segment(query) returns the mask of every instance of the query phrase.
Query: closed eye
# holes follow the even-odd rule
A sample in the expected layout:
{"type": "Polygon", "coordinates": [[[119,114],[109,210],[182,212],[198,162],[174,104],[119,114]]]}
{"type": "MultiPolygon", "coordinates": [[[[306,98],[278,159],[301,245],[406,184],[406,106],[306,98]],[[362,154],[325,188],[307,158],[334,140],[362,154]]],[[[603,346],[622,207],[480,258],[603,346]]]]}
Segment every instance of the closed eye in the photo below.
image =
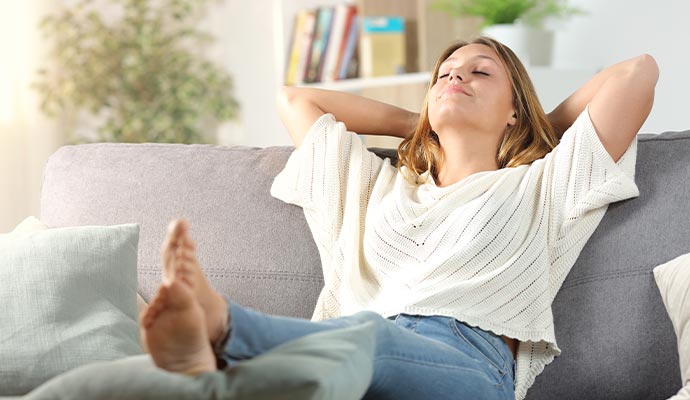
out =
{"type": "MultiPolygon", "coordinates": [[[[486,75],[484,76],[489,76],[491,75],[487,73],[482,71],[473,71],[473,73],[477,74],[486,75]]],[[[438,79],[442,79],[445,78],[449,76],[449,74],[444,74],[439,76],[438,75],[438,79]]]]}

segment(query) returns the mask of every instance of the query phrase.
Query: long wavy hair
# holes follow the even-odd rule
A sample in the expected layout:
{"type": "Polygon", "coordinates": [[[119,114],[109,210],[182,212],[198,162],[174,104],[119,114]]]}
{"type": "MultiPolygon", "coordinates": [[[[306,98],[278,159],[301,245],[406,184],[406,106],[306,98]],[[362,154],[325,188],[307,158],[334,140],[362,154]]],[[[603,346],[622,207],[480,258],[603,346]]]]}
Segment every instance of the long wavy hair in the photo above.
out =
{"type": "Polygon", "coordinates": [[[514,167],[530,163],[545,156],[557,145],[558,139],[539,101],[532,82],[523,64],[510,48],[491,38],[481,36],[469,41],[458,42],[449,46],[436,61],[431,80],[428,86],[421,113],[414,134],[405,138],[398,147],[398,171],[402,173],[401,166],[406,166],[411,174],[402,176],[412,184],[420,183],[420,175],[428,170],[436,180],[443,160],[443,155],[438,137],[431,127],[428,115],[429,92],[438,79],[440,65],[456,50],[470,44],[481,44],[492,48],[499,57],[507,73],[511,85],[513,106],[516,112],[516,124],[508,127],[496,154],[499,168],[514,167]]]}

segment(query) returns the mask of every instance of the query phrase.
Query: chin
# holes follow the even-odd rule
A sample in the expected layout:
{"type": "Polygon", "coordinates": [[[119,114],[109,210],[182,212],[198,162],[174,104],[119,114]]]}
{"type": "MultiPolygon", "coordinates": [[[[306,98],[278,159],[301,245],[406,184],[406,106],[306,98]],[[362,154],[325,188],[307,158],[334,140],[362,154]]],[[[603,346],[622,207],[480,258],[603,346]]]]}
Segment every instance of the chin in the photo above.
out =
{"type": "Polygon", "coordinates": [[[460,113],[456,111],[440,113],[434,116],[433,121],[430,115],[429,119],[433,130],[437,132],[447,126],[455,128],[463,126],[475,125],[473,119],[475,119],[468,116],[464,113],[460,113]]]}

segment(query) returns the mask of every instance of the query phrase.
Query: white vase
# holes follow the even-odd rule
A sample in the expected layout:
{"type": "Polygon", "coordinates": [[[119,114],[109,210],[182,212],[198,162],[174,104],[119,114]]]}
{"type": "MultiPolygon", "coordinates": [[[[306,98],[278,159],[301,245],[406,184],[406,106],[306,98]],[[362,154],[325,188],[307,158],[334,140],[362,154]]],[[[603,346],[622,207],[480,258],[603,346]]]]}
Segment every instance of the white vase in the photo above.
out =
{"type": "Polygon", "coordinates": [[[482,29],[482,35],[490,37],[497,40],[510,48],[522,62],[526,66],[530,66],[530,41],[532,36],[530,27],[522,24],[498,24],[489,26],[482,29]]]}
{"type": "Polygon", "coordinates": [[[530,59],[530,65],[535,66],[551,66],[553,57],[554,33],[552,30],[540,29],[532,29],[531,33],[529,57],[530,59]]]}

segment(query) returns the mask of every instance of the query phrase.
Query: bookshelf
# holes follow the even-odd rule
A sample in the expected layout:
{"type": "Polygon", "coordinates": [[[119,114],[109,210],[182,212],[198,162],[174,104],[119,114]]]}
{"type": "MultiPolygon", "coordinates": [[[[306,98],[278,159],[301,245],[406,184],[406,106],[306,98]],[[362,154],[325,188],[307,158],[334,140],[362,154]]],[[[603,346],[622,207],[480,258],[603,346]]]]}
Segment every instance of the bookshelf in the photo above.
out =
{"type": "MultiPolygon", "coordinates": [[[[468,37],[467,27],[458,29],[456,19],[441,13],[429,10],[432,0],[296,0],[292,1],[274,0],[274,57],[276,68],[275,81],[278,87],[285,85],[285,70],[296,16],[300,9],[343,4],[352,4],[357,6],[358,16],[392,15],[405,17],[406,60],[405,67],[408,73],[383,77],[350,79],[318,83],[302,83],[297,86],[312,87],[351,92],[414,111],[418,111],[422,103],[430,75],[429,71],[438,53],[455,37],[468,37]]],[[[369,146],[396,147],[400,139],[377,136],[362,135],[369,146]]]]}
{"type": "MultiPolygon", "coordinates": [[[[279,87],[285,82],[284,74],[296,15],[302,9],[310,8],[314,9],[321,6],[336,6],[340,4],[356,5],[358,16],[378,16],[385,15],[405,17],[406,65],[409,77],[401,77],[402,82],[416,79],[416,72],[431,70],[438,54],[451,42],[456,39],[469,38],[479,33],[479,20],[473,17],[459,19],[429,8],[433,0],[296,0],[290,1],[274,0],[273,24],[276,28],[274,32],[274,60],[276,60],[276,81],[279,87]]],[[[362,86],[368,82],[378,86],[379,80],[358,82],[362,86]]]]}
{"type": "MultiPolygon", "coordinates": [[[[356,5],[359,16],[394,15],[406,18],[405,24],[407,47],[406,70],[413,71],[404,74],[381,77],[338,80],[330,82],[312,83],[302,83],[297,86],[311,87],[351,92],[416,112],[421,108],[435,58],[453,40],[468,38],[479,34],[479,25],[476,19],[455,19],[437,11],[430,10],[429,6],[433,0],[358,0],[354,1],[330,0],[298,0],[290,1],[274,0],[275,51],[276,69],[276,80],[278,88],[284,84],[286,59],[292,36],[294,17],[300,9],[324,6],[334,6],[345,3],[356,5]]],[[[544,67],[527,67],[544,109],[549,112],[570,94],[586,82],[597,72],[597,68],[571,69],[544,67]]],[[[361,135],[368,146],[396,148],[401,139],[390,137],[361,135]]]]}

